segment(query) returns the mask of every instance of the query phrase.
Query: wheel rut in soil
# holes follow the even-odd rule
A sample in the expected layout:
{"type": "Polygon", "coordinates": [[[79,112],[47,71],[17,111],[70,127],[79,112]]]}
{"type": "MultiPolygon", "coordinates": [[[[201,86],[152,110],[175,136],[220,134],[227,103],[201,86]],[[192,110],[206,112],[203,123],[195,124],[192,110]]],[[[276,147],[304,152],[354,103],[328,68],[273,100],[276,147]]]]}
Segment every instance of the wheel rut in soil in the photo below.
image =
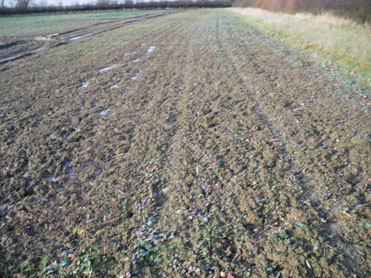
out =
{"type": "Polygon", "coordinates": [[[41,37],[36,37],[30,40],[20,40],[9,43],[0,47],[0,64],[8,63],[8,62],[20,59],[46,49],[67,44],[79,39],[100,34],[104,32],[111,31],[125,26],[129,24],[133,24],[144,20],[148,20],[176,13],[176,12],[165,12],[158,14],[150,14],[132,17],[122,20],[119,19],[93,24],[91,26],[67,31],[61,33],[51,34],[41,37]],[[12,49],[15,48],[19,48],[16,46],[22,46],[21,49],[12,49]]]}

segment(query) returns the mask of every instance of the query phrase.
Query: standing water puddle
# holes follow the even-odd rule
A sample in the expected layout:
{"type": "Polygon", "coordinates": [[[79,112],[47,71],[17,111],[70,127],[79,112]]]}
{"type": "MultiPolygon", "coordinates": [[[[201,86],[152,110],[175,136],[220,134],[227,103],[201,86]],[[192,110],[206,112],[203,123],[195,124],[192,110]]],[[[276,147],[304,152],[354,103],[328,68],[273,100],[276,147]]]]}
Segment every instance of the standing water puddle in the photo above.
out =
{"type": "Polygon", "coordinates": [[[149,54],[154,51],[155,47],[156,46],[150,46],[147,50],[146,54],[149,54]]]}
{"type": "Polygon", "coordinates": [[[42,201],[44,198],[42,196],[38,196],[34,194],[33,193],[31,197],[36,201],[42,201]]]}
{"type": "Polygon", "coordinates": [[[71,41],[79,39],[85,37],[92,35],[92,33],[89,33],[85,34],[77,36],[70,38],[69,38],[71,41]]]}
{"type": "Polygon", "coordinates": [[[71,136],[73,134],[71,133],[66,134],[68,133],[64,134],[62,134],[62,138],[65,139],[71,136]]]}
{"type": "MultiPolygon", "coordinates": [[[[0,58],[0,62],[5,62],[20,58],[21,57],[24,55],[29,55],[26,53],[23,53],[13,56],[8,57],[1,60],[0,58]]],[[[38,48],[34,50],[32,50],[28,53],[36,53],[41,51],[44,50],[44,47],[40,47],[42,48],[38,48]]]]}
{"type": "Polygon", "coordinates": [[[48,175],[44,178],[49,182],[52,182],[54,179],[54,175],[48,175]]]}
{"type": "Polygon", "coordinates": [[[133,52],[125,53],[124,55],[125,57],[129,55],[135,54],[137,52],[135,51],[133,52]]]}
{"type": "Polygon", "coordinates": [[[130,78],[131,81],[133,81],[137,80],[137,78],[139,74],[139,71],[137,74],[131,77],[130,78]]]}
{"type": "Polygon", "coordinates": [[[114,64],[114,65],[100,69],[99,70],[98,72],[100,73],[106,71],[110,70],[118,66],[116,65],[118,64],[114,64]]]}
{"type": "Polygon", "coordinates": [[[50,34],[45,37],[47,38],[51,38],[59,35],[59,33],[52,33],[54,34],[50,34]]]}
{"type": "Polygon", "coordinates": [[[99,112],[97,112],[101,115],[106,115],[110,112],[110,108],[103,110],[99,112]]]}
{"type": "Polygon", "coordinates": [[[71,175],[73,174],[73,170],[70,168],[68,167],[70,166],[72,161],[67,161],[63,166],[63,168],[67,170],[68,174],[71,175]]]}
{"type": "Polygon", "coordinates": [[[135,63],[136,63],[140,61],[142,59],[138,58],[131,61],[135,63]]]}
{"type": "Polygon", "coordinates": [[[120,87],[116,84],[114,85],[113,85],[108,88],[113,89],[120,87]]]}
{"type": "Polygon", "coordinates": [[[89,83],[88,82],[84,82],[84,84],[83,82],[79,88],[80,89],[82,89],[88,87],[89,83]]]}
{"type": "Polygon", "coordinates": [[[141,70],[139,70],[135,75],[129,78],[132,82],[133,81],[137,80],[139,73],[140,75],[141,70]]]}

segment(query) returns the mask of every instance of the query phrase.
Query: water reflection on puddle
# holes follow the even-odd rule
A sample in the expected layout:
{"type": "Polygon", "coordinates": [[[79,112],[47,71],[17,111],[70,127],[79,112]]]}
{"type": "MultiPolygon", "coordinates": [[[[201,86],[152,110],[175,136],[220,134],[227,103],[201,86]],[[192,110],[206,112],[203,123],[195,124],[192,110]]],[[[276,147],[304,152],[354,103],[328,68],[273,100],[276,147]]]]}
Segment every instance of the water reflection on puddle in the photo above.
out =
{"type": "Polygon", "coordinates": [[[136,53],[136,51],[132,52],[126,53],[124,55],[125,57],[129,55],[132,55],[136,53]]]}
{"type": "Polygon", "coordinates": [[[52,33],[54,34],[50,34],[45,37],[47,38],[51,38],[59,35],[59,33],[52,33]]]}
{"type": "Polygon", "coordinates": [[[73,134],[71,133],[64,133],[66,134],[62,134],[62,138],[65,139],[71,136],[73,134]]]}
{"type": "Polygon", "coordinates": [[[49,182],[52,182],[54,179],[54,175],[48,175],[44,178],[49,182]]]}
{"type": "Polygon", "coordinates": [[[155,47],[156,46],[150,46],[147,50],[147,54],[148,54],[154,51],[155,47]]]}
{"type": "Polygon", "coordinates": [[[103,171],[102,170],[98,170],[94,175],[96,176],[94,177],[100,177],[102,175],[103,171]]]}
{"type": "Polygon", "coordinates": [[[79,39],[85,37],[92,35],[92,33],[88,33],[86,34],[85,34],[77,36],[70,38],[71,41],[79,39]]]}
{"type": "Polygon", "coordinates": [[[116,65],[118,64],[113,64],[115,65],[111,65],[111,66],[100,69],[99,70],[98,72],[100,73],[106,71],[110,70],[118,66],[116,65]]]}
{"type": "Polygon", "coordinates": [[[110,108],[103,110],[99,112],[97,112],[101,115],[106,115],[110,112],[110,108]]]}
{"type": "Polygon", "coordinates": [[[84,84],[83,82],[79,88],[82,89],[88,87],[89,83],[88,82],[84,82],[84,84]]]}
{"type": "Polygon", "coordinates": [[[71,175],[73,174],[73,170],[70,168],[68,167],[70,166],[72,161],[67,161],[63,166],[64,169],[66,169],[68,174],[71,175]]]}
{"type": "Polygon", "coordinates": [[[36,201],[42,201],[44,198],[41,196],[37,196],[34,194],[32,194],[31,197],[36,201]]]}
{"type": "Polygon", "coordinates": [[[133,81],[137,80],[138,76],[140,72],[141,71],[137,72],[134,76],[130,77],[130,80],[133,81]]]}

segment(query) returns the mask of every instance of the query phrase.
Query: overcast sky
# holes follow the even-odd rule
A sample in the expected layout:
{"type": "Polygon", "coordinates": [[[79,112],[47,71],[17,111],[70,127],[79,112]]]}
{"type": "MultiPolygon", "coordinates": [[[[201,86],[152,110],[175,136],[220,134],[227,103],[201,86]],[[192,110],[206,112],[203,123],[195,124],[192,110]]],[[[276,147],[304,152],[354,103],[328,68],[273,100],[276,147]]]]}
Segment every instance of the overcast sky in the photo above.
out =
{"type": "MultiPolygon", "coordinates": [[[[63,6],[74,5],[77,3],[80,4],[94,4],[98,1],[96,0],[31,0],[32,5],[37,6],[39,5],[44,6],[46,2],[48,6],[57,5],[58,6],[61,2],[63,6]]],[[[5,5],[7,6],[14,7],[17,1],[18,0],[5,0],[5,5]]],[[[139,2],[146,2],[157,1],[155,0],[132,0],[134,3],[139,2]]],[[[113,0],[120,4],[121,3],[125,2],[125,0],[113,0]]],[[[166,0],[169,1],[175,1],[173,0],[166,0]]]]}
{"type": "MultiPolygon", "coordinates": [[[[92,3],[92,4],[96,3],[96,0],[31,0],[32,3],[36,4],[45,3],[45,1],[46,1],[48,5],[59,5],[59,4],[61,1],[63,5],[72,5],[76,3],[77,2],[80,4],[85,4],[92,3]]],[[[9,6],[13,6],[16,2],[18,0],[5,0],[5,4],[9,6]]],[[[120,0],[116,2],[121,2],[121,0],[120,0]]]]}

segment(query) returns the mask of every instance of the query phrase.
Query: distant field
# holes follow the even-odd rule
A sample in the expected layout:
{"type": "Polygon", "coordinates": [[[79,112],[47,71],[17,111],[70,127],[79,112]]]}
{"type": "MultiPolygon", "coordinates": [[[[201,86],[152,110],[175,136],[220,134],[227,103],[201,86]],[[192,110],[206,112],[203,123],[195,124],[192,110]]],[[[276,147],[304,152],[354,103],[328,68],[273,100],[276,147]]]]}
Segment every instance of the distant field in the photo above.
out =
{"type": "Polygon", "coordinates": [[[0,37],[7,36],[41,35],[46,32],[60,32],[72,28],[76,28],[88,26],[92,24],[91,20],[102,19],[113,19],[124,18],[157,12],[159,11],[143,10],[137,11],[114,11],[94,12],[72,13],[56,15],[52,14],[43,15],[15,16],[4,17],[0,18],[0,37]]]}

